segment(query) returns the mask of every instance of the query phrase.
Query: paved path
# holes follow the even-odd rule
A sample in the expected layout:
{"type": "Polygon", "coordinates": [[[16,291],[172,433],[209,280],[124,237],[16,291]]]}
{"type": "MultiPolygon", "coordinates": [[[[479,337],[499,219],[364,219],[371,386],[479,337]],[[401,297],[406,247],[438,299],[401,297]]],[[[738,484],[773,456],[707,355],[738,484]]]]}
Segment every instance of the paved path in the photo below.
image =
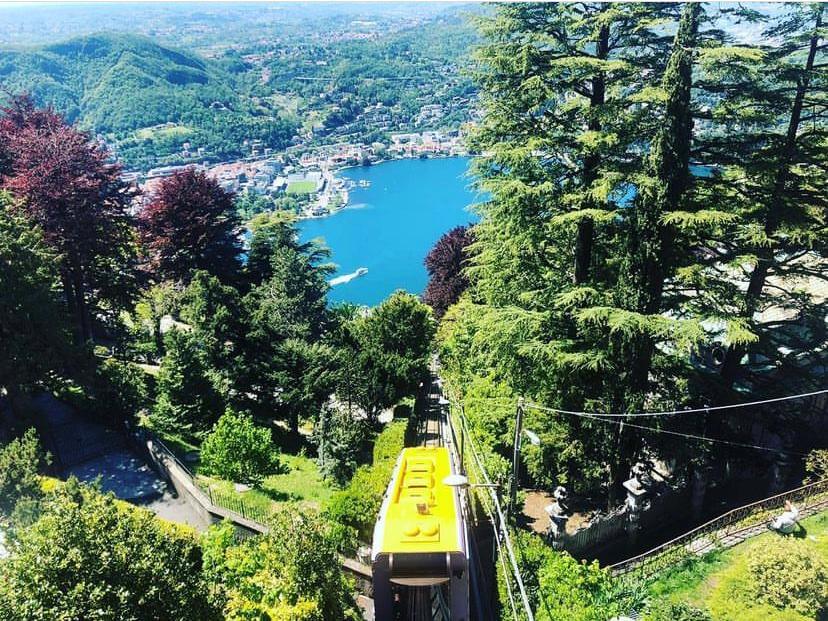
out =
{"type": "Polygon", "coordinates": [[[38,413],[38,427],[47,450],[54,454],[64,477],[74,476],[82,482],[91,483],[97,480],[104,492],[111,492],[118,498],[149,509],[163,519],[189,525],[203,531],[203,521],[195,510],[185,501],[174,496],[174,492],[138,454],[130,448],[123,433],[81,416],[69,406],[47,393],[42,393],[33,400],[38,413]]]}
{"type": "Polygon", "coordinates": [[[73,466],[65,470],[65,476],[74,476],[81,481],[89,483],[98,481],[103,492],[111,492],[123,500],[142,504],[159,499],[167,492],[167,486],[143,460],[127,448],[115,450],[73,466]]]}
{"type": "Polygon", "coordinates": [[[187,525],[200,532],[204,532],[206,529],[203,518],[200,516],[190,503],[180,497],[175,497],[167,490],[163,496],[146,504],[141,505],[153,512],[160,518],[168,521],[187,525]]]}

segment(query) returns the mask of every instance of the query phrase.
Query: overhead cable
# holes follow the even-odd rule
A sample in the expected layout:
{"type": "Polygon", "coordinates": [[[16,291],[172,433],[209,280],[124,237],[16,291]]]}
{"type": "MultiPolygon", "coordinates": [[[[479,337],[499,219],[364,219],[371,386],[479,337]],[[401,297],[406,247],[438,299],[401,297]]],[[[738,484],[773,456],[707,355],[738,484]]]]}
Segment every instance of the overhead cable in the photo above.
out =
{"type": "Polygon", "coordinates": [[[624,418],[669,416],[682,414],[703,413],[741,408],[754,407],[763,405],[807,398],[828,393],[828,388],[816,391],[788,396],[734,404],[666,411],[619,413],[611,413],[576,411],[557,408],[526,402],[525,405],[534,409],[554,413],[583,416],[610,418],[624,418]]]}
{"type": "MultiPolygon", "coordinates": [[[[514,551],[504,515],[500,506],[495,490],[490,487],[488,489],[492,503],[496,513],[497,519],[492,516],[495,527],[501,534],[518,588],[523,605],[526,611],[528,621],[534,621],[534,614],[531,608],[514,551]]],[[[461,405],[459,409],[461,424],[468,440],[474,462],[487,485],[492,485],[491,480],[477,452],[473,437],[469,432],[464,413],[461,405]]],[[[497,541],[497,532],[495,536],[497,541]]]]}
{"type": "MultiPolygon", "coordinates": [[[[724,444],[739,447],[800,456],[806,456],[806,453],[782,449],[727,440],[719,438],[714,438],[652,427],[616,420],[603,418],[594,415],[579,413],[568,413],[572,415],[597,421],[622,426],[680,437],[714,443],[724,444]]],[[[527,407],[532,407],[528,403],[527,407]]]]}

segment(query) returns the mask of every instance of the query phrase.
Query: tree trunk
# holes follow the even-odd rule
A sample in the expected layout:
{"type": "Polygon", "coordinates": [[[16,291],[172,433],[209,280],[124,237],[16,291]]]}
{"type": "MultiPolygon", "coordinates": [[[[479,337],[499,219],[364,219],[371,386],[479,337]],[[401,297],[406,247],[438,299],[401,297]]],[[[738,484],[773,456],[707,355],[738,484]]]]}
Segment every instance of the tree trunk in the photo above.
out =
{"type": "Polygon", "coordinates": [[[83,343],[83,336],[79,318],[79,314],[77,306],[75,288],[70,273],[67,269],[61,269],[61,277],[63,292],[68,314],[73,318],[74,328],[73,333],[75,345],[79,345],[83,343]]]}
{"type": "Polygon", "coordinates": [[[574,284],[578,285],[584,283],[588,280],[590,271],[593,240],[594,223],[592,219],[588,218],[584,218],[578,223],[575,256],[574,284]]]}
{"type": "Polygon", "coordinates": [[[77,320],[82,343],[89,343],[92,339],[91,322],[86,298],[85,285],[82,272],[79,266],[75,266],[72,271],[72,275],[73,287],[75,295],[76,313],[77,320]]]}
{"type": "MultiPolygon", "coordinates": [[[[581,284],[587,281],[589,277],[592,258],[594,227],[593,219],[585,218],[580,221],[578,225],[575,253],[574,280],[575,284],[581,284]]],[[[597,112],[594,108],[604,105],[606,88],[604,72],[600,72],[592,78],[592,86],[590,100],[590,117],[588,123],[589,130],[600,131],[601,127],[597,112]]],[[[588,187],[597,180],[600,158],[597,154],[586,157],[584,161],[583,180],[584,186],[588,187]]],[[[607,59],[609,47],[609,27],[605,25],[601,27],[596,45],[596,58],[603,60],[607,59]]]]}
{"type": "MultiPolygon", "coordinates": [[[[819,44],[823,9],[821,5],[817,16],[803,75],[797,86],[781,159],[766,212],[764,230],[767,237],[774,234],[781,220],[785,206],[783,200],[797,148],[797,135],[800,125],[804,99],[808,91],[810,75],[813,71],[815,59],[819,44]]],[[[750,320],[758,308],[769,271],[774,259],[773,250],[769,248],[761,248],[757,253],[759,260],[751,275],[745,297],[745,309],[743,317],[750,320]]],[[[741,366],[741,360],[747,350],[743,345],[731,345],[726,352],[724,362],[720,373],[726,388],[732,388],[741,366]]]]}

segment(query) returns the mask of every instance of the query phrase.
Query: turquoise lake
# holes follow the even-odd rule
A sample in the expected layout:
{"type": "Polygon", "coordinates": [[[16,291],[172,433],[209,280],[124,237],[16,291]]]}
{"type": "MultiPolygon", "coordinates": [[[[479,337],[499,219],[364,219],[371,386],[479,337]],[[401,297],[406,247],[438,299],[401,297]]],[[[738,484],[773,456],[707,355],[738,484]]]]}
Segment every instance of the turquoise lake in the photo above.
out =
{"type": "Polygon", "coordinates": [[[332,253],[331,259],[338,267],[335,276],[351,273],[363,266],[369,270],[367,274],[331,288],[328,297],[331,302],[349,302],[373,307],[399,288],[420,295],[426,287],[428,276],[422,261],[438,238],[453,227],[476,221],[477,217],[468,208],[479,199],[471,187],[471,180],[467,175],[469,158],[448,158],[395,160],[371,166],[343,170],[338,175],[355,181],[368,180],[371,187],[356,187],[350,191],[348,208],[328,217],[302,221],[299,225],[301,241],[322,238],[332,253]]]}

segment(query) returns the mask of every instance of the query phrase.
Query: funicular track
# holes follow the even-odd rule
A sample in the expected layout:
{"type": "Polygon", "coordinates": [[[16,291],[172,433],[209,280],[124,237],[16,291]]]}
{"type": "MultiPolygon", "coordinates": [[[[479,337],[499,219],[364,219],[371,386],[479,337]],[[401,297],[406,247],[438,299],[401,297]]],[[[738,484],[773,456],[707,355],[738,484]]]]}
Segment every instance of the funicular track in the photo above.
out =
{"type": "MultiPolygon", "coordinates": [[[[447,402],[443,397],[441,382],[433,369],[428,385],[423,387],[416,412],[417,418],[416,445],[430,447],[448,447],[453,462],[458,471],[462,471],[461,458],[458,452],[457,440],[453,433],[448,417],[447,402]]],[[[409,589],[403,619],[407,621],[451,621],[447,600],[446,590],[440,586],[409,589]]],[[[477,621],[489,621],[490,615],[483,612],[485,607],[481,605],[479,566],[475,557],[470,563],[469,590],[471,614],[470,619],[477,621]]],[[[465,528],[469,541],[470,549],[476,557],[476,542],[471,541],[472,531],[467,508],[464,509],[462,518],[466,524],[465,528]]]]}

